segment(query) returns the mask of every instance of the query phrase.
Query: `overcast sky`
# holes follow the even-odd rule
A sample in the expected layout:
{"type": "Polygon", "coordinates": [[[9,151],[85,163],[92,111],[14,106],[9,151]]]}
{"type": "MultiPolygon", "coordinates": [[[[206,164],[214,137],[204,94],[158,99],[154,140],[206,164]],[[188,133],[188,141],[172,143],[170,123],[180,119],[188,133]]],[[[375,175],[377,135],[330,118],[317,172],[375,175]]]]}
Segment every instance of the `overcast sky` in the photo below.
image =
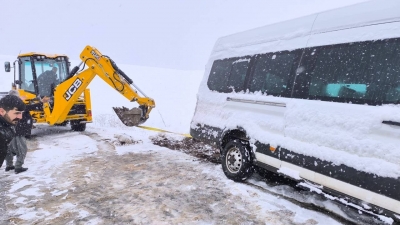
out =
{"type": "Polygon", "coordinates": [[[366,1],[366,0],[275,0],[199,0],[195,1],[173,0],[116,0],[110,1],[88,0],[70,0],[66,1],[56,0],[3,0],[1,4],[2,11],[0,15],[0,55],[16,55],[21,52],[40,52],[66,54],[73,60],[78,59],[81,52],[86,45],[91,45],[95,47],[103,54],[109,56],[119,64],[126,64],[187,70],[203,70],[214,44],[218,37],[322,11],[366,1]]]}

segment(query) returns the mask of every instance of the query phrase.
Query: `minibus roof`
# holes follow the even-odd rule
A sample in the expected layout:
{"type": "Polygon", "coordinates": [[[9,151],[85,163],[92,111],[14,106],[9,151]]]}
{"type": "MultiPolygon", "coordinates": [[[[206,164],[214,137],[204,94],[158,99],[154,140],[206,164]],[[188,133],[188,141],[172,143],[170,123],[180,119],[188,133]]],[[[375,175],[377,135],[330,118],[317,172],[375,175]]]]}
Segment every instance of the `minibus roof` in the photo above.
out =
{"type": "Polygon", "coordinates": [[[385,23],[400,22],[400,0],[374,0],[353,5],[326,11],[294,19],[273,24],[237,33],[227,36],[219,38],[214,47],[214,52],[222,51],[230,48],[234,48],[255,45],[262,43],[294,39],[312,34],[322,33],[332,31],[385,23]]]}

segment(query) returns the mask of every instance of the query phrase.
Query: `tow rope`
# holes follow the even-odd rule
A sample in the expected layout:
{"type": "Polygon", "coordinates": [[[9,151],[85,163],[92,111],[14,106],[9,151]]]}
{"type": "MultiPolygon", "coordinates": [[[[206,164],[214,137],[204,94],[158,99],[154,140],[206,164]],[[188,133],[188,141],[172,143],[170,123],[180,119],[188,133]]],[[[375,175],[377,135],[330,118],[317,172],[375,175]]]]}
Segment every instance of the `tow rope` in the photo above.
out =
{"type": "Polygon", "coordinates": [[[144,126],[136,126],[140,128],[154,131],[161,132],[176,134],[184,136],[189,138],[193,138],[192,137],[190,134],[185,134],[173,132],[157,128],[150,127],[144,126]]]}

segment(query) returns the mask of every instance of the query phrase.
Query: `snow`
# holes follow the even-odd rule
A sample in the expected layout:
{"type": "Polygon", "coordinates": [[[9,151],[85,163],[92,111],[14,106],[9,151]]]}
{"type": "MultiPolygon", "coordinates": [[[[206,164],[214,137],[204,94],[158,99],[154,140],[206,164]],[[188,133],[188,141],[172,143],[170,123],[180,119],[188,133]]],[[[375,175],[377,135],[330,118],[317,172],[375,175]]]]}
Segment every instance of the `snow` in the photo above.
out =
{"type": "Polygon", "coordinates": [[[282,168],[281,166],[277,172],[285,175],[286,176],[290,177],[296,180],[301,180],[301,178],[298,171],[282,166],[282,168]]]}
{"type": "MultiPolygon", "coordinates": [[[[132,140],[137,142],[132,145],[121,145],[116,148],[116,154],[121,155],[132,153],[155,153],[164,155],[165,160],[187,161],[187,156],[183,153],[156,146],[148,138],[157,134],[157,132],[133,127],[125,127],[111,110],[113,106],[127,106],[132,105],[106,85],[98,79],[90,85],[92,97],[94,123],[87,125],[87,132],[98,134],[100,136],[93,139],[75,132],[64,132],[70,128],[56,127],[50,129],[45,125],[38,125],[34,132],[41,133],[38,150],[28,153],[25,164],[30,170],[18,175],[10,174],[12,184],[6,196],[11,199],[11,204],[17,205],[18,209],[7,212],[29,222],[41,219],[48,220],[60,216],[64,211],[78,212],[74,206],[68,204],[59,206],[59,214],[53,214],[41,208],[34,209],[24,207],[29,197],[34,196],[40,200],[48,186],[55,185],[55,180],[43,171],[55,171],[70,161],[89,156],[95,156],[99,154],[98,149],[104,148],[103,143],[95,140],[104,140],[123,141],[132,140]],[[46,139],[46,135],[51,135],[50,139],[46,139]],[[21,197],[17,197],[14,193],[18,193],[21,197]]],[[[142,88],[145,93],[156,100],[156,110],[153,111],[145,125],[179,133],[189,133],[190,121],[195,109],[197,90],[203,75],[201,71],[176,71],[125,65],[118,66],[131,76],[138,86],[142,88]]],[[[297,223],[303,223],[312,218],[322,224],[339,224],[332,219],[320,213],[305,209],[286,200],[263,192],[243,184],[237,183],[227,179],[223,173],[220,165],[215,166],[203,165],[194,160],[191,164],[195,167],[200,167],[203,174],[214,176],[229,188],[232,195],[252,201],[259,202],[262,211],[271,212],[284,209],[295,212],[293,221],[297,223]]],[[[68,199],[68,191],[61,187],[73,187],[74,180],[66,180],[62,183],[58,183],[56,189],[51,190],[49,194],[64,200],[68,199]]],[[[89,182],[94,173],[86,172],[81,176],[89,182]]],[[[92,219],[90,224],[102,224],[101,219],[92,219]]],[[[187,185],[184,189],[195,191],[196,185],[187,185]]],[[[84,217],[89,213],[79,211],[79,215],[84,217]]],[[[178,139],[184,137],[174,134],[169,134],[178,139]]],[[[6,77],[11,80],[11,76],[6,77]]],[[[138,167],[142,165],[132,165],[138,167]]]]}
{"type": "Polygon", "coordinates": [[[204,103],[197,106],[198,113],[195,115],[193,127],[198,123],[211,125],[222,129],[227,128],[235,129],[238,125],[245,129],[251,137],[264,143],[271,143],[272,147],[278,145],[305,155],[315,156],[326,161],[331,161],[337,165],[349,165],[359,170],[387,177],[400,177],[400,167],[398,163],[400,159],[400,144],[399,140],[400,132],[381,123],[382,120],[400,121],[400,107],[392,105],[375,107],[350,104],[324,102],[281,98],[251,94],[238,93],[230,94],[219,94],[206,90],[207,86],[206,81],[203,81],[200,88],[204,94],[199,97],[204,103]],[[276,117],[266,118],[269,114],[262,114],[268,109],[264,106],[258,110],[253,110],[250,117],[244,117],[243,112],[226,102],[227,97],[235,97],[246,100],[277,102],[286,102],[286,111],[278,112],[276,117]],[[225,121],[234,121],[239,123],[230,124],[225,121]],[[261,118],[249,120],[244,118],[261,118]],[[367,141],[365,136],[372,137],[367,141]],[[386,131],[392,129],[390,133],[386,131]],[[392,137],[387,134],[391,133],[392,137]],[[347,144],[354,143],[354,145],[347,144]]]}
{"type": "MultiPolygon", "coordinates": [[[[386,125],[376,126],[374,122],[396,118],[400,122],[399,106],[383,106],[383,111],[374,107],[364,107],[348,104],[342,107],[343,112],[349,110],[356,112],[349,118],[327,105],[323,110],[316,110],[312,102],[284,99],[278,99],[291,109],[290,113],[277,112],[277,118],[283,113],[292,126],[286,127],[284,121],[278,119],[254,123],[241,119],[242,115],[236,114],[232,111],[224,115],[218,112],[227,100],[225,95],[216,96],[211,92],[207,95],[197,97],[197,90],[206,90],[206,80],[202,81],[204,72],[209,72],[210,66],[203,70],[186,70],[166,69],[116,63],[133,81],[147,95],[155,100],[156,106],[145,126],[157,128],[179,134],[189,134],[190,124],[195,111],[197,98],[212,99],[213,105],[197,106],[200,111],[195,117],[196,121],[223,127],[227,117],[243,121],[241,125],[256,139],[265,141],[265,136],[269,137],[268,142],[276,146],[280,143],[285,143],[282,147],[295,150],[300,153],[316,156],[322,159],[331,160],[337,165],[342,164],[351,165],[360,170],[388,177],[400,177],[400,142],[388,142],[384,145],[378,145],[372,140],[368,142],[357,142],[364,134],[375,136],[372,130],[381,129],[383,133],[386,125]],[[307,126],[316,120],[325,122],[316,128],[307,126]],[[342,151],[331,151],[331,148],[321,147],[323,143],[342,151]],[[344,142],[358,143],[353,146],[340,145],[344,142]],[[327,134],[335,134],[335,138],[323,138],[327,134]],[[211,112],[218,116],[211,118],[205,116],[211,112]],[[289,136],[283,138],[275,133],[284,133],[289,136]],[[337,133],[344,128],[349,133],[337,133]],[[263,124],[268,130],[261,129],[259,123],[263,124]],[[319,149],[310,153],[310,148],[319,149]],[[357,125],[358,129],[350,129],[357,125]]],[[[99,145],[105,144],[95,140],[112,140],[118,142],[131,142],[135,144],[118,146],[115,152],[119,155],[131,153],[158,153],[169,159],[188,161],[185,154],[154,145],[148,138],[158,132],[134,127],[125,127],[114,114],[112,107],[119,106],[134,107],[136,103],[130,103],[101,80],[96,77],[90,86],[92,99],[93,123],[87,125],[87,131],[100,136],[95,139],[76,133],[66,133],[54,134],[55,130],[40,126],[39,131],[44,135],[39,142],[38,150],[28,153],[25,163],[29,170],[19,175],[10,175],[12,182],[6,197],[10,199],[9,203],[18,206],[16,210],[6,212],[24,220],[32,220],[40,218],[48,219],[55,218],[59,214],[52,214],[40,208],[25,208],[28,197],[35,196],[40,200],[47,186],[55,184],[55,180],[43,171],[57,170],[71,161],[99,154],[99,145]],[[50,139],[45,138],[45,133],[52,134],[50,139]],[[17,197],[16,192],[26,197],[17,197]]],[[[243,199],[258,202],[264,213],[285,209],[295,213],[293,222],[304,223],[313,218],[320,224],[340,224],[334,220],[321,213],[301,207],[276,195],[255,189],[247,185],[233,182],[225,177],[220,165],[214,166],[200,164],[194,160],[191,166],[201,168],[202,173],[215,177],[225,184],[231,194],[243,199]]],[[[305,22],[300,26],[288,23],[292,32],[272,36],[255,29],[255,35],[245,46],[263,42],[262,49],[277,50],[290,47],[294,48],[300,43],[305,43],[306,39],[301,38],[309,31],[316,16],[304,17],[305,22]],[[279,43],[278,36],[283,36],[284,40],[294,39],[284,46],[279,43]],[[267,40],[260,38],[266,36],[271,38],[267,40]]],[[[57,185],[58,189],[50,191],[52,195],[64,200],[68,198],[68,191],[61,188],[73,186],[73,180],[69,180],[57,185]]],[[[9,91],[12,80],[12,73],[1,72],[0,91],[9,91]]],[[[236,93],[236,97],[251,100],[278,100],[274,97],[252,94],[236,93]]],[[[237,55],[259,52],[259,47],[252,49],[248,47],[245,53],[235,46],[226,45],[222,48],[232,47],[230,54],[237,55]]],[[[291,177],[300,179],[298,173],[288,168],[280,168],[281,172],[291,177]]],[[[399,33],[397,24],[391,26],[379,37],[383,37],[392,31],[399,33]]],[[[73,204],[64,204],[60,206],[60,211],[76,210],[73,204]]],[[[0,61],[15,61],[15,56],[0,55],[0,61]]],[[[85,224],[102,224],[101,219],[93,218],[85,224]]],[[[341,212],[329,203],[323,202],[332,210],[340,214],[341,212]]],[[[86,217],[89,213],[85,211],[78,211],[81,218],[86,217]]],[[[86,172],[84,178],[90,180],[94,173],[86,172]]],[[[268,187],[273,193],[278,193],[280,189],[268,187]]],[[[196,186],[184,186],[188,190],[194,190],[196,186]]],[[[391,137],[391,141],[400,137],[400,131],[396,136],[391,137]]],[[[217,47],[214,57],[220,57],[217,47]]],[[[380,218],[390,224],[390,218],[380,218]]],[[[72,61],[72,66],[77,65],[78,61],[72,61]]],[[[57,127],[62,131],[69,128],[57,127]]],[[[311,198],[306,201],[317,201],[311,198]]],[[[173,138],[180,138],[172,134],[173,138]]]]}
{"type": "Polygon", "coordinates": [[[360,214],[365,213],[367,213],[377,217],[382,221],[388,224],[392,224],[393,223],[393,219],[373,213],[369,211],[365,211],[367,210],[371,208],[371,207],[365,204],[364,204],[361,206],[357,205],[347,201],[347,200],[342,198],[338,198],[328,194],[322,192],[320,188],[315,186],[315,185],[308,183],[301,183],[298,185],[303,186],[309,188],[311,191],[324,195],[327,199],[334,200],[338,201],[345,205],[347,205],[358,210],[360,214]]]}
{"type": "MultiPolygon", "coordinates": [[[[207,75],[200,84],[198,100],[197,112],[194,116],[191,126],[195,128],[204,124],[224,130],[239,127],[243,128],[252,139],[252,142],[256,141],[282,147],[307,156],[313,156],[337,165],[346,165],[362,171],[384,177],[400,178],[400,129],[382,123],[382,121],[400,121],[400,106],[396,105],[372,106],[292,99],[263,95],[259,93],[247,93],[243,92],[224,94],[209,90],[207,84],[207,75]],[[286,107],[249,106],[246,112],[242,103],[226,101],[227,97],[235,98],[245,101],[276,102],[284,104],[286,107]]],[[[400,36],[400,18],[397,11],[400,6],[400,1],[390,0],[383,4],[379,1],[372,1],[349,7],[339,9],[338,13],[347,19],[334,20],[332,11],[323,12],[298,19],[270,25],[220,38],[216,44],[206,67],[205,74],[209,74],[214,60],[223,58],[241,56],[263,52],[297,49],[309,46],[364,40],[377,40],[384,38],[400,36]],[[378,23],[390,21],[390,23],[376,27],[363,25],[367,20],[372,20],[378,23]],[[338,31],[333,32],[324,32],[322,26],[338,31]],[[345,29],[359,24],[361,28],[351,29],[345,29]],[[307,32],[296,31],[296,28],[307,32]]]]}

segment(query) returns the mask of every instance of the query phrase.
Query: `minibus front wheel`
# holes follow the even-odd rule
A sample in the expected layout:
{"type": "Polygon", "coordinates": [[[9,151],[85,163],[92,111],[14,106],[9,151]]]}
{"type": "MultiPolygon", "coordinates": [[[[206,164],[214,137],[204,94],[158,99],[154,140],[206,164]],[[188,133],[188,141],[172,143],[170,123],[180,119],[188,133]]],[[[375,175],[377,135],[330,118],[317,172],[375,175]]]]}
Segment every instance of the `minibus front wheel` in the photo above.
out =
{"type": "Polygon", "coordinates": [[[221,156],[221,160],[223,171],[228,178],[237,181],[243,181],[250,177],[253,174],[254,170],[253,166],[250,152],[250,148],[247,142],[237,139],[229,141],[223,149],[221,156]]]}

